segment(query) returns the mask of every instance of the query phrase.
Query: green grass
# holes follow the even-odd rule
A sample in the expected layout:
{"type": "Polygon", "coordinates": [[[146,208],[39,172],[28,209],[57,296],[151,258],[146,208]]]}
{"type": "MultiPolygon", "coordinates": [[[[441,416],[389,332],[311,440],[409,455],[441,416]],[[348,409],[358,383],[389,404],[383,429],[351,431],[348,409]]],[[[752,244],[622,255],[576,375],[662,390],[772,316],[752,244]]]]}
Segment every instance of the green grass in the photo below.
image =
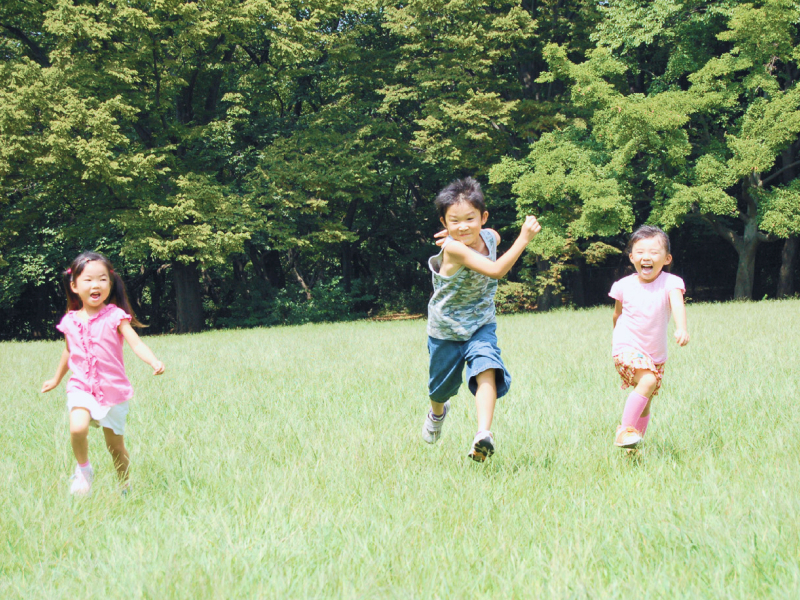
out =
{"type": "Polygon", "coordinates": [[[483,466],[465,457],[476,426],[473,400],[462,386],[439,443],[428,447],[419,435],[426,408],[427,360],[425,322],[354,323],[222,332],[146,340],[168,367],[164,377],[151,377],[149,368],[128,352],[127,370],[136,391],[125,434],[132,457],[133,493],[121,499],[100,433],[92,429],[89,450],[97,473],[92,497],[75,501],[68,496],[68,477],[75,463],[69,445],[64,385],[44,396],[37,390],[53,373],[62,345],[54,343],[8,343],[0,345],[0,450],[0,598],[709,598],[800,597],[800,422],[796,408],[800,375],[800,301],[688,306],[691,343],[684,349],[671,344],[663,391],[656,399],[642,459],[627,459],[611,444],[625,396],[610,358],[611,309],[501,317],[497,333],[513,382],[510,394],[498,403],[494,426],[499,452],[483,466]]]}

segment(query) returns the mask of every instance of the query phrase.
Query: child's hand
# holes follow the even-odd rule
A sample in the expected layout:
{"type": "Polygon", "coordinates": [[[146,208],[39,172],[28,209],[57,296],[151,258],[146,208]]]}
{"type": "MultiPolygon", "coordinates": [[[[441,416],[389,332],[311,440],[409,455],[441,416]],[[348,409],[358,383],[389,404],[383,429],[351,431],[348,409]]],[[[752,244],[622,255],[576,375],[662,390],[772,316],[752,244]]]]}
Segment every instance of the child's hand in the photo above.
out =
{"type": "Polygon", "coordinates": [[[44,382],[41,389],[41,393],[45,393],[50,391],[56,388],[60,382],[54,378],[44,382]]]}
{"type": "Polygon", "coordinates": [[[681,329],[675,329],[674,335],[676,343],[680,346],[685,346],[689,341],[689,334],[687,330],[681,329]]]}
{"type": "Polygon", "coordinates": [[[434,234],[435,242],[437,246],[441,246],[445,243],[444,242],[448,235],[448,230],[444,229],[434,234]]]}
{"type": "Polygon", "coordinates": [[[526,243],[531,241],[541,230],[541,226],[535,216],[530,215],[526,217],[525,221],[520,232],[520,237],[524,239],[526,243]]]}
{"type": "Polygon", "coordinates": [[[153,376],[154,375],[159,375],[163,373],[165,369],[165,365],[160,361],[156,360],[150,365],[154,370],[153,376]]]}

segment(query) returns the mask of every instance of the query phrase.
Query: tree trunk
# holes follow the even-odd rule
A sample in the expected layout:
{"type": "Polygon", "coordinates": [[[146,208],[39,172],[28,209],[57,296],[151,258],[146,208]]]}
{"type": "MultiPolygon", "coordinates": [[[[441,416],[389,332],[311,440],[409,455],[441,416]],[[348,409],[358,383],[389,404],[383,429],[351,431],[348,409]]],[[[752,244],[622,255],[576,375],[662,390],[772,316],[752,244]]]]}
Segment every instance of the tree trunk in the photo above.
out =
{"type": "Polygon", "coordinates": [[[177,333],[189,333],[202,331],[204,322],[202,299],[202,291],[197,263],[184,264],[175,261],[173,265],[177,307],[177,333]]]}
{"type": "Polygon", "coordinates": [[[586,261],[581,255],[575,258],[575,263],[577,268],[572,274],[572,300],[575,306],[582,308],[586,307],[586,286],[585,282],[586,278],[586,261]]]}
{"type": "Polygon", "coordinates": [[[161,314],[161,302],[164,285],[164,280],[163,267],[160,266],[153,270],[153,284],[151,298],[151,315],[149,321],[150,330],[155,333],[163,333],[161,314]]]}
{"type": "MultiPolygon", "coordinates": [[[[786,298],[794,295],[794,272],[799,240],[798,236],[790,236],[785,240],[782,251],[782,256],[777,293],[777,298],[786,298]]],[[[782,156],[784,168],[783,175],[783,183],[788,186],[795,177],[795,170],[794,166],[796,154],[795,149],[795,144],[791,145],[783,152],[782,156]]]]}
{"type": "MultiPolygon", "coordinates": [[[[745,300],[752,299],[755,274],[755,263],[758,246],[765,241],[770,241],[769,237],[758,230],[758,204],[749,190],[745,192],[747,204],[746,213],[739,213],[740,218],[745,222],[743,235],[739,235],[726,225],[717,217],[706,215],[706,220],[719,235],[732,244],[738,255],[738,263],[734,293],[734,300],[745,300]]],[[[760,186],[752,184],[753,189],[760,186]]]]}
{"type": "MultiPolygon", "coordinates": [[[[537,311],[548,311],[561,305],[561,299],[553,286],[548,285],[540,295],[537,300],[537,311]]],[[[537,260],[537,269],[540,273],[545,272],[551,267],[549,261],[543,260],[539,260],[537,260]]]]}
{"type": "Polygon", "coordinates": [[[46,286],[38,286],[32,289],[35,291],[33,295],[34,299],[35,323],[32,329],[34,339],[47,339],[50,332],[52,315],[50,309],[50,304],[46,286]]]}
{"type": "Polygon", "coordinates": [[[755,263],[757,251],[760,241],[758,234],[758,225],[756,220],[754,218],[745,225],[744,235],[740,237],[734,245],[739,256],[734,293],[734,300],[745,300],[752,299],[755,274],[755,263]]]}
{"type": "MultiPolygon", "coordinates": [[[[350,294],[353,275],[353,243],[346,241],[342,243],[342,256],[341,260],[343,285],[346,293],[350,294]]],[[[344,218],[343,224],[348,230],[352,231],[355,216],[358,203],[358,199],[356,198],[351,200],[344,218]]]]}
{"type": "Polygon", "coordinates": [[[791,236],[785,240],[782,252],[782,260],[779,275],[779,280],[777,292],[777,297],[782,298],[791,297],[794,293],[794,272],[800,238],[796,236],[791,236]]]}
{"type": "Polygon", "coordinates": [[[355,272],[353,243],[348,242],[342,242],[342,279],[345,292],[349,294],[352,288],[352,282],[355,272]]]}
{"type": "Polygon", "coordinates": [[[263,251],[254,245],[247,245],[247,252],[256,274],[260,279],[265,280],[273,287],[277,289],[282,289],[285,285],[285,277],[281,260],[281,255],[279,251],[272,249],[263,251]]]}

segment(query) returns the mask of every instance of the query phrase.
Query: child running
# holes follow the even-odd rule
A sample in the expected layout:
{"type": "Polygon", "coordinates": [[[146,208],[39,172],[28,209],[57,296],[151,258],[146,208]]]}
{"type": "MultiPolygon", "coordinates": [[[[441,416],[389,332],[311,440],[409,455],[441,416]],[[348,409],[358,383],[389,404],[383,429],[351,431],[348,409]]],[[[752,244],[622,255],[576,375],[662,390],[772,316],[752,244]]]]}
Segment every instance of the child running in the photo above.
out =
{"type": "Polygon", "coordinates": [[[435,237],[444,237],[441,252],[429,259],[434,291],[428,306],[429,394],[431,407],[423,424],[422,437],[428,443],[434,443],[440,436],[443,423],[450,406],[449,399],[457,393],[462,381],[462,372],[466,362],[468,387],[475,396],[479,430],[474,438],[469,455],[474,461],[483,462],[494,453],[495,444],[491,428],[496,399],[508,393],[511,378],[501,358],[497,342],[494,298],[498,280],[509,271],[541,227],[534,216],[527,216],[519,236],[510,249],[498,259],[495,252],[501,237],[495,230],[482,228],[488,217],[480,184],[470,177],[453,182],[442,190],[435,199],[435,205],[445,229],[435,237]]]}
{"type": "Polygon", "coordinates": [[[88,457],[88,425],[102,426],[107,446],[122,484],[122,492],[127,494],[129,458],[124,442],[124,432],[129,400],[134,393],[125,373],[123,361],[123,338],[128,342],[137,356],[152,367],[156,376],[164,372],[164,365],[141,340],[131,325],[141,327],[131,309],[123,283],[107,258],[94,252],[86,252],[79,255],[62,276],[67,299],[67,312],[56,328],[66,336],[66,345],[53,378],[44,382],[41,392],[47,392],[57,387],[69,368],[73,373],[66,386],[72,448],[77,462],[72,480],[70,493],[83,496],[90,492],[94,473],[88,457]]]}
{"type": "Polygon", "coordinates": [[[642,440],[649,422],[651,401],[661,387],[667,355],[667,327],[671,311],[676,327],[674,337],[678,345],[684,346],[689,342],[684,301],[685,284],[681,278],[663,271],[664,267],[672,262],[669,238],[660,228],[646,225],[640,227],[632,234],[627,248],[629,259],[637,272],[614,283],[609,293],[616,301],[613,316],[614,327],[612,357],[623,382],[622,388],[635,387],[627,399],[615,440],[617,446],[628,449],[635,448],[642,440]]]}

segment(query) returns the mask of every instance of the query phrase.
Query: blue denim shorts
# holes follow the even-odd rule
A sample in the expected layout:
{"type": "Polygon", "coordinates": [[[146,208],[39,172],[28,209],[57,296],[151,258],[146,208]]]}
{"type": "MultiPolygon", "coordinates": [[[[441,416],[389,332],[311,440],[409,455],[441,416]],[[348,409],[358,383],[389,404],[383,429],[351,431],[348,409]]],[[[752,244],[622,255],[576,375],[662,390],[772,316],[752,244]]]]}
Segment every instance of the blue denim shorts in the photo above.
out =
{"type": "Polygon", "coordinates": [[[428,337],[428,347],[430,359],[429,368],[429,396],[432,401],[442,403],[457,393],[462,381],[462,374],[465,363],[467,367],[467,380],[469,389],[474,396],[477,390],[476,376],[489,369],[495,369],[497,397],[502,397],[508,392],[511,382],[511,377],[501,358],[501,352],[497,344],[496,323],[489,323],[479,328],[468,341],[460,341],[444,340],[428,337]]]}

